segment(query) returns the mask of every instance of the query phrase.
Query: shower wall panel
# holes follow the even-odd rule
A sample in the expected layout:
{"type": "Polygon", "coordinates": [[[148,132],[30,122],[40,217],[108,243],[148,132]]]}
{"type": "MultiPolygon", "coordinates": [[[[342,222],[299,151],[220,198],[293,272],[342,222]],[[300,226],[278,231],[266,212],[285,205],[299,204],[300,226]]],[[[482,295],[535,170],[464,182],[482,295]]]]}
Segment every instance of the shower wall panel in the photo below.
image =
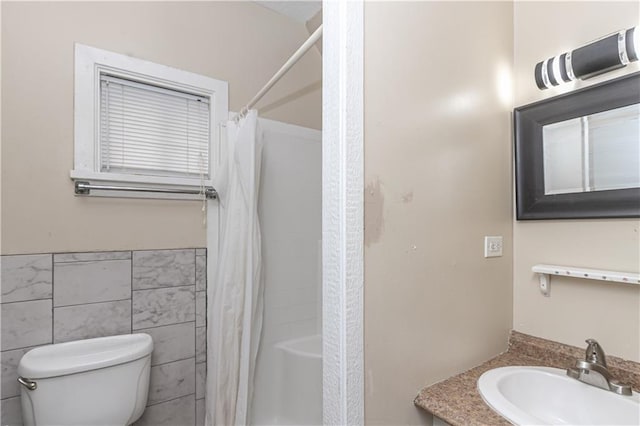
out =
{"type": "Polygon", "coordinates": [[[276,344],[301,337],[319,334],[321,325],[321,242],[321,150],[321,131],[314,130],[268,120],[260,119],[260,128],[263,133],[263,150],[259,212],[262,234],[264,293],[264,320],[261,345],[257,363],[256,379],[252,419],[252,424],[276,424],[284,420],[276,408],[279,404],[276,400],[282,393],[277,387],[282,378],[276,344]]]}

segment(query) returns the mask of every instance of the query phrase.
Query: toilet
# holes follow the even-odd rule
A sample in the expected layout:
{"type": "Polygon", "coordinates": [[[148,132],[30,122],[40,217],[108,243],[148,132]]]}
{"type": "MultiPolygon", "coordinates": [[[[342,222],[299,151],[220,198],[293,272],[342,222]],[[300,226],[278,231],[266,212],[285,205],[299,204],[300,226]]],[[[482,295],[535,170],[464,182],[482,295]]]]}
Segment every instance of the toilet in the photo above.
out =
{"type": "Polygon", "coordinates": [[[153,340],[147,333],[104,337],[49,345],[33,349],[22,356],[18,368],[24,426],[65,425],[91,426],[96,425],[122,426],[131,424],[141,416],[145,408],[148,394],[151,358],[153,340]]]}

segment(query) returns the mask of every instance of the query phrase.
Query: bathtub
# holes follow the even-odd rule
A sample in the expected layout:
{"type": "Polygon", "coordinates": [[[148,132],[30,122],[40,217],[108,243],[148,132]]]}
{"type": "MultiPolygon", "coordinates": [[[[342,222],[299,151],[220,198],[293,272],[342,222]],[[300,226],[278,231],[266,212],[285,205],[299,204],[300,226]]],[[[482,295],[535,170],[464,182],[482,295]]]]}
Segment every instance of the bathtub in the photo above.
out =
{"type": "Polygon", "coordinates": [[[309,335],[302,337],[276,342],[268,343],[261,347],[257,366],[254,396],[250,409],[250,425],[254,426],[277,425],[322,425],[322,340],[321,335],[309,335]]]}
{"type": "Polygon", "coordinates": [[[322,425],[322,338],[320,334],[290,340],[282,341],[274,346],[277,363],[278,374],[281,380],[276,380],[277,390],[277,424],[286,425],[322,425]]]}

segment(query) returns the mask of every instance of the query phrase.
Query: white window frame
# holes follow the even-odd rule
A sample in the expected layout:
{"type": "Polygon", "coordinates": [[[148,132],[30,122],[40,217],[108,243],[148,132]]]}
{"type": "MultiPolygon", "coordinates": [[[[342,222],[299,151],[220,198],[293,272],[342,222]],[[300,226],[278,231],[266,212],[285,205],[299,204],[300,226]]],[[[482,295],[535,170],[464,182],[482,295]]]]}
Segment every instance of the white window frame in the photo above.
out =
{"type": "MultiPolygon", "coordinates": [[[[75,48],[74,139],[74,168],[70,173],[71,179],[93,182],[135,184],[139,186],[161,188],[173,187],[186,188],[197,188],[203,184],[210,187],[220,155],[220,133],[219,124],[228,120],[228,82],[140,59],[76,43],[75,48]],[[208,178],[204,180],[170,176],[152,176],[132,174],[101,172],[99,160],[100,96],[100,77],[101,73],[179,91],[191,93],[209,98],[210,106],[210,151],[208,178]]],[[[124,193],[110,192],[96,195],[117,196],[128,196],[124,193]]],[[[176,198],[169,195],[165,196],[154,195],[153,198],[176,198]]]]}

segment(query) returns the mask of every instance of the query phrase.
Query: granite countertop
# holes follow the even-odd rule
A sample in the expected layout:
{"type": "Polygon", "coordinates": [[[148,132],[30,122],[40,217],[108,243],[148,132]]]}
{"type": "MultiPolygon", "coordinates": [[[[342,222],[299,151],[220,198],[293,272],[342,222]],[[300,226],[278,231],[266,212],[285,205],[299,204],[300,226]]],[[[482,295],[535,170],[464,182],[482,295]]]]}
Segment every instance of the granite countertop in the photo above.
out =
{"type": "MultiPolygon", "coordinates": [[[[430,412],[453,426],[494,425],[508,425],[512,424],[485,404],[477,388],[477,380],[485,372],[495,368],[507,366],[544,366],[560,368],[573,367],[575,360],[584,358],[584,349],[574,347],[512,331],[509,340],[509,347],[507,351],[463,373],[422,389],[414,401],[415,405],[430,412]]],[[[610,370],[614,377],[631,384],[637,392],[640,388],[640,364],[608,355],[607,362],[610,370]]]]}

